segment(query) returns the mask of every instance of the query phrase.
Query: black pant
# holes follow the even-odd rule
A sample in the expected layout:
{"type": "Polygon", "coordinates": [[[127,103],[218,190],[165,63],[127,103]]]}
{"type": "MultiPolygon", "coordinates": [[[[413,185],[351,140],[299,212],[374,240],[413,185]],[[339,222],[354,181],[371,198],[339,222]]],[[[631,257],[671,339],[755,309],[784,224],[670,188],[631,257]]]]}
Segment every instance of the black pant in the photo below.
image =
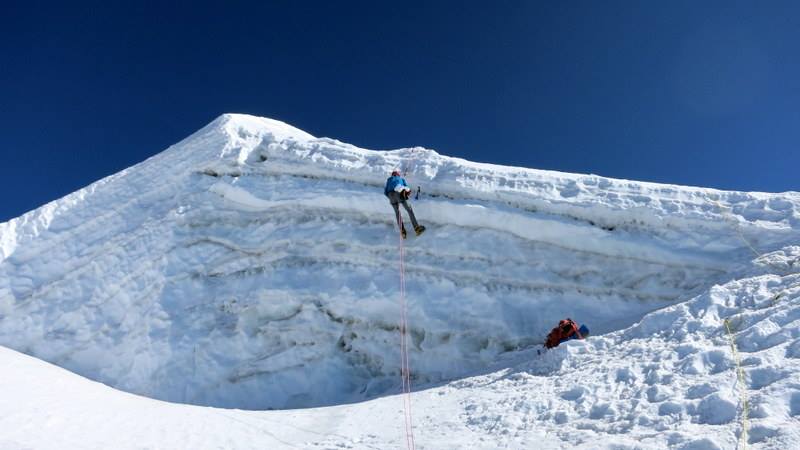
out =
{"type": "Polygon", "coordinates": [[[401,230],[405,228],[401,216],[399,205],[402,204],[406,210],[408,214],[412,224],[415,230],[419,227],[415,217],[413,210],[407,202],[399,193],[395,192],[389,192],[389,198],[390,202],[395,212],[397,222],[400,226],[401,230]]]}

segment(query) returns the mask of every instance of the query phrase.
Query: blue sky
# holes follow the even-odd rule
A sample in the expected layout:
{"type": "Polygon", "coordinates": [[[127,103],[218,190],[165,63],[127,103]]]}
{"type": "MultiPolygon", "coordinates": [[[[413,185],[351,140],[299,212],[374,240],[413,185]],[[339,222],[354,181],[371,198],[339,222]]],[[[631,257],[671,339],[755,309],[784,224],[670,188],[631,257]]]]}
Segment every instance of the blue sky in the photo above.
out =
{"type": "Polygon", "coordinates": [[[800,147],[800,2],[499,1],[495,2],[164,2],[5,2],[0,19],[0,190],[5,195],[0,207],[0,221],[10,219],[154,155],[225,112],[241,112],[280,119],[318,136],[329,136],[367,148],[387,149],[418,145],[470,160],[641,180],[739,190],[797,191],[800,147]]]}

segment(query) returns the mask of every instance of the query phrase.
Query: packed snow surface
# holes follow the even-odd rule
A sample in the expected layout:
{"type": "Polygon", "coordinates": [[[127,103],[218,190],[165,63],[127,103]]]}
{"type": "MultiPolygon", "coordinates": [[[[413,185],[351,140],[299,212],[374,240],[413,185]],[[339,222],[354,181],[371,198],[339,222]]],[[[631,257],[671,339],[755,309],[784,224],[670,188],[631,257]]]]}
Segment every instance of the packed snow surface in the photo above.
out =
{"type": "Polygon", "coordinates": [[[399,235],[382,188],[389,171],[400,169],[420,197],[411,202],[427,233],[405,241],[407,300],[409,304],[414,428],[417,448],[633,448],[726,449],[744,445],[760,448],[793,448],[800,439],[800,298],[799,195],[731,192],[481,164],[448,157],[420,148],[375,152],[309,134],[274,120],[241,115],[226,115],[155,157],[0,226],[0,346],[0,396],[0,448],[405,448],[399,382],[399,235]],[[542,339],[558,319],[568,316],[589,325],[594,335],[537,355],[542,339]]]}

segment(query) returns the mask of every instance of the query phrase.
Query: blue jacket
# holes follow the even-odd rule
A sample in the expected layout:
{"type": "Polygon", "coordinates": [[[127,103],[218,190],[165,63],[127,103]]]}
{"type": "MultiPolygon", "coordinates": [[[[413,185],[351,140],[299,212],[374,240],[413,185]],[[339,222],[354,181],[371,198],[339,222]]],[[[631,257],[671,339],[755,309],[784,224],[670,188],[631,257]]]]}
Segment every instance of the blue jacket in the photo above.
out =
{"type": "Polygon", "coordinates": [[[387,179],[386,185],[384,191],[384,195],[388,196],[390,192],[394,191],[397,186],[400,185],[404,186],[408,186],[404,178],[400,176],[392,176],[387,179]]]}

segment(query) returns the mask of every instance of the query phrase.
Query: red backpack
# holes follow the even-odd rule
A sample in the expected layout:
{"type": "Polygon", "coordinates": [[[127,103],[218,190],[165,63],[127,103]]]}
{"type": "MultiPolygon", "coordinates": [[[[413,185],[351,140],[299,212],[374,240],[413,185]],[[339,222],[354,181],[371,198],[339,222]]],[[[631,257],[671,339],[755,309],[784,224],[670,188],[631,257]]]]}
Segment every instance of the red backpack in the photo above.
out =
{"type": "Polygon", "coordinates": [[[568,318],[559,322],[558,326],[553,329],[548,335],[545,344],[546,349],[556,347],[563,341],[576,334],[581,338],[577,325],[572,319],[568,318]]]}

